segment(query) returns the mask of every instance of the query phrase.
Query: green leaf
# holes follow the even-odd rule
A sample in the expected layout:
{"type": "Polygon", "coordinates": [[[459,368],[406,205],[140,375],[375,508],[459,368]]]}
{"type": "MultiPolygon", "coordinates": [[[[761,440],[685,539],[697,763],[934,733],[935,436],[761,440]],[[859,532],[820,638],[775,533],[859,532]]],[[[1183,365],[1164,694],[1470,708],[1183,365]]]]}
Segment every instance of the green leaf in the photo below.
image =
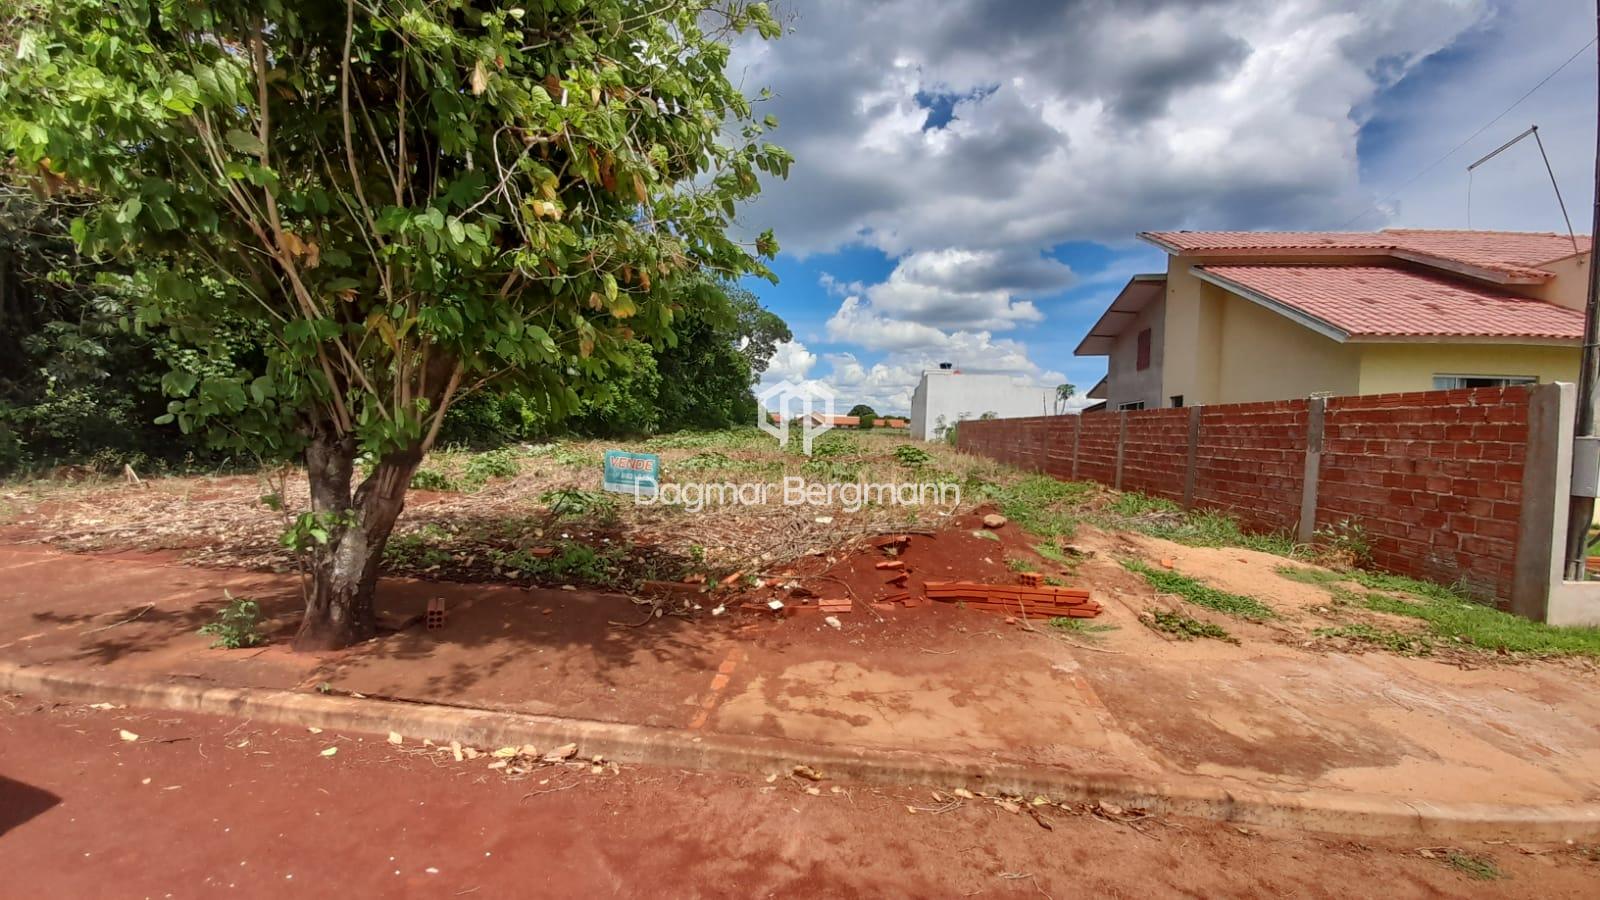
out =
{"type": "Polygon", "coordinates": [[[184,371],[171,371],[162,376],[162,387],[163,393],[169,396],[181,397],[189,395],[193,391],[199,380],[195,374],[184,371]]]}
{"type": "Polygon", "coordinates": [[[256,135],[239,129],[231,129],[226,133],[225,138],[228,144],[236,150],[254,156],[258,156],[265,150],[265,146],[256,135]]]}

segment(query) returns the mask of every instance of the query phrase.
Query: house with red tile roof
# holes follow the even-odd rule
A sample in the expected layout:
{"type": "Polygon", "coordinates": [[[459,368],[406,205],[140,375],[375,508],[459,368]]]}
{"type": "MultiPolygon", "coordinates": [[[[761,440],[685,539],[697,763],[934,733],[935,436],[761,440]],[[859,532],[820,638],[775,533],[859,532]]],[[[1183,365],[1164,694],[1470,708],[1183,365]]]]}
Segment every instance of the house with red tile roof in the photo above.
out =
{"type": "Polygon", "coordinates": [[[1391,229],[1370,233],[1165,231],[1139,234],[1168,253],[1167,271],[1133,276],[1077,347],[1075,355],[1108,357],[1108,376],[1087,395],[1116,410],[1576,380],[1590,260],[1590,237],[1548,233],[1391,229]]]}

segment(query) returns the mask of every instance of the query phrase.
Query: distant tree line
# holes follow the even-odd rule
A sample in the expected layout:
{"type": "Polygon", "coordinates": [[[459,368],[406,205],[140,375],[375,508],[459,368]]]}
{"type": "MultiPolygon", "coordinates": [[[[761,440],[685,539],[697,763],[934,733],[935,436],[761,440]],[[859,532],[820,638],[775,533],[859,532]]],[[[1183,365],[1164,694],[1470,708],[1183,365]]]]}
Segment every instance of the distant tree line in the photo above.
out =
{"type": "MultiPolygon", "coordinates": [[[[260,340],[242,320],[223,340],[224,354],[201,353],[163,333],[131,328],[142,286],[117,264],[84,259],[76,250],[69,226],[87,201],[68,192],[41,197],[21,179],[0,180],[0,474],[73,464],[111,471],[130,463],[138,469],[253,462],[214,448],[201,436],[154,423],[169,408],[161,378],[176,369],[198,377],[260,367],[260,340]]],[[[790,327],[745,287],[726,281],[700,279],[675,289],[679,320],[671,339],[657,345],[637,340],[628,346],[625,365],[611,367],[581,399],[579,413],[569,419],[541,403],[542,393],[515,391],[473,394],[451,408],[442,429],[441,442],[483,446],[564,436],[622,437],[686,429],[711,429],[755,423],[758,406],[752,391],[778,343],[791,339],[790,327]]]]}

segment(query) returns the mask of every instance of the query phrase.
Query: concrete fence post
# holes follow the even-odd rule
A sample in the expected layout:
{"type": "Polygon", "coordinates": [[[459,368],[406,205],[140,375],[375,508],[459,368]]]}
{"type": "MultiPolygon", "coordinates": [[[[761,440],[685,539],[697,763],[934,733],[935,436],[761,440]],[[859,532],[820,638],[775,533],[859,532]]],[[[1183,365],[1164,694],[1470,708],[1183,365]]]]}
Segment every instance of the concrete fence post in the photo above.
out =
{"type": "Polygon", "coordinates": [[[1122,490],[1124,462],[1124,455],[1126,440],[1128,419],[1130,412],[1122,409],[1119,413],[1119,426],[1115,456],[1114,482],[1113,487],[1118,491],[1122,490]]]}
{"type": "Polygon", "coordinates": [[[1308,402],[1308,417],[1300,511],[1297,539],[1299,543],[1308,544],[1314,539],[1318,501],[1318,485],[1320,473],[1320,459],[1323,449],[1325,425],[1325,399],[1315,398],[1308,402]]]}
{"type": "Polygon", "coordinates": [[[1041,418],[1038,435],[1038,448],[1036,462],[1036,472],[1047,473],[1050,422],[1049,418],[1041,418]]]}
{"type": "Polygon", "coordinates": [[[1072,480],[1076,481],[1079,477],[1079,441],[1083,420],[1083,413],[1075,417],[1072,440],[1071,459],[1070,471],[1072,480]]]}
{"type": "Polygon", "coordinates": [[[1563,555],[1555,549],[1565,532],[1556,530],[1556,504],[1566,505],[1564,479],[1559,478],[1563,431],[1561,384],[1550,383],[1533,388],[1529,393],[1528,432],[1524,461],[1517,540],[1514,554],[1510,612],[1537,621],[1546,621],[1548,602],[1552,585],[1552,557],[1563,555]]]}
{"type": "Polygon", "coordinates": [[[1187,510],[1194,507],[1198,464],[1198,442],[1200,433],[1202,406],[1190,406],[1188,413],[1187,450],[1184,477],[1182,506],[1187,510]]]}

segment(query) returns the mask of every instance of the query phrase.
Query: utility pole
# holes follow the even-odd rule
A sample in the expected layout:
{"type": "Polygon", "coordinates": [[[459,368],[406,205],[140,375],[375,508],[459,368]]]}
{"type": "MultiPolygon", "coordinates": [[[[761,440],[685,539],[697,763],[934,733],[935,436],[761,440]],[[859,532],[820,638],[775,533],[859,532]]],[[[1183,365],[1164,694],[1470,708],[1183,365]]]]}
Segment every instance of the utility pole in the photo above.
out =
{"type": "MultiPolygon", "coordinates": [[[[1596,435],[1595,399],[1597,383],[1600,379],[1600,309],[1600,270],[1594,250],[1594,241],[1600,237],[1600,110],[1596,112],[1596,151],[1594,208],[1591,232],[1591,248],[1589,262],[1589,276],[1579,377],[1577,385],[1575,435],[1579,438],[1574,449],[1575,453],[1594,453],[1593,442],[1581,439],[1596,435]]],[[[1585,575],[1586,552],[1588,532],[1593,516],[1595,501],[1594,496],[1579,496],[1576,490],[1570,498],[1568,532],[1566,539],[1566,562],[1564,575],[1567,580],[1582,580],[1585,575]]],[[[1596,1],[1596,33],[1600,35],[1600,0],[1596,1]]],[[[1600,65],[1597,65],[1597,88],[1600,88],[1600,65]]],[[[1593,490],[1585,487],[1585,491],[1592,494],[1593,490]]]]}

